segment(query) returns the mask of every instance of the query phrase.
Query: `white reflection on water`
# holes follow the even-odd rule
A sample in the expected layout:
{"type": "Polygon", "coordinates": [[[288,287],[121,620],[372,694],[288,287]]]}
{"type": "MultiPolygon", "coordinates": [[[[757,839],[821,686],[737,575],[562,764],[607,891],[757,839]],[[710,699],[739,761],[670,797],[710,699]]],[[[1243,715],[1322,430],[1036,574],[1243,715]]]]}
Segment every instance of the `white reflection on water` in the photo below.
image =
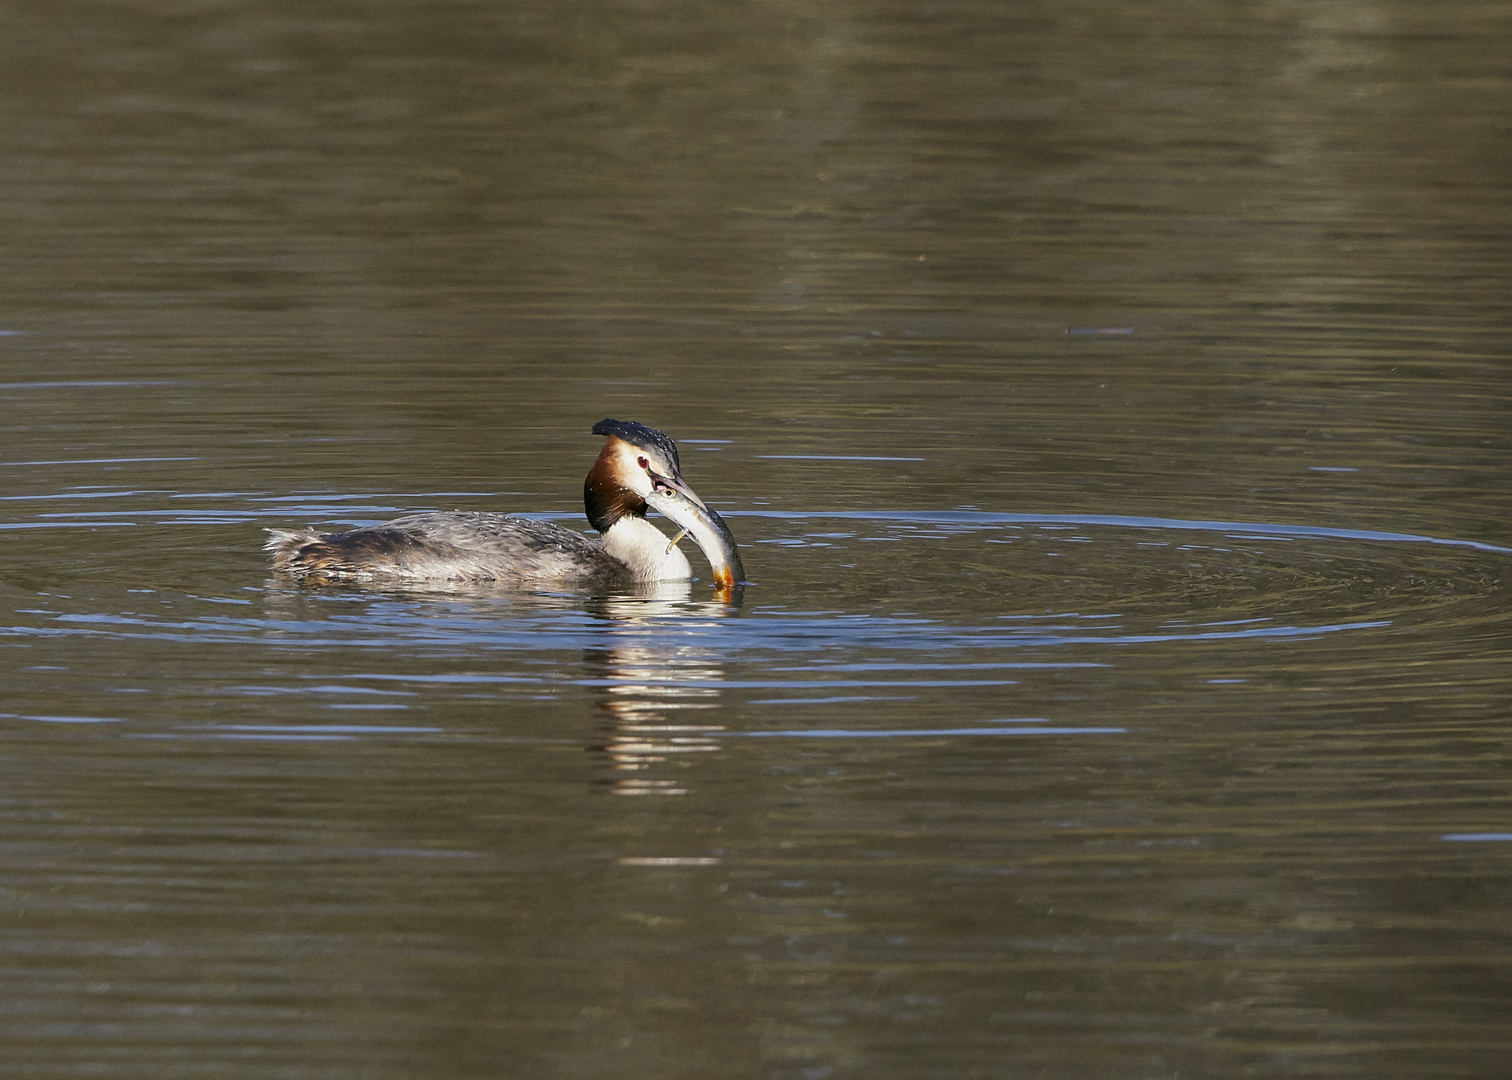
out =
{"type": "Polygon", "coordinates": [[[51,723],[70,724],[111,724],[121,722],[119,718],[81,716],[4,713],[0,713],[0,718],[27,720],[51,723]]]}
{"type": "Polygon", "coordinates": [[[816,738],[866,738],[1037,735],[1126,734],[1128,729],[1120,727],[1074,727],[1024,726],[1017,727],[870,730],[860,729],[815,729],[784,731],[759,731],[726,733],[728,737],[762,738],[771,737],[816,738]]]}
{"type": "Polygon", "coordinates": [[[684,795],[688,789],[678,780],[654,774],[658,767],[686,755],[714,752],[720,749],[712,736],[725,731],[724,725],[697,722],[699,714],[720,708],[725,669],[717,661],[719,653],[705,646],[683,642],[670,646],[664,633],[649,637],[640,631],[665,629],[667,621],[722,619],[735,610],[723,601],[690,601],[692,590],[688,583],[659,583],[647,595],[606,597],[596,612],[609,621],[608,644],[588,650],[588,666],[602,676],[579,682],[603,689],[598,708],[610,719],[601,749],[609,765],[611,790],[620,795],[684,795]]]}

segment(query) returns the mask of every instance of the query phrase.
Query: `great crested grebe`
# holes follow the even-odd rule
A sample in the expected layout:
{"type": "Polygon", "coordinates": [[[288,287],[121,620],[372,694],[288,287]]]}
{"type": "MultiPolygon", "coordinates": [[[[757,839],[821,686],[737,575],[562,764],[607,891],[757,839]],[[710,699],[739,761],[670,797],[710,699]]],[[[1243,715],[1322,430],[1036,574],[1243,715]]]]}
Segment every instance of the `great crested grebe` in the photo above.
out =
{"type": "Polygon", "coordinates": [[[478,512],[431,512],[406,515],[382,524],[336,533],[270,529],[265,549],[273,554],[273,569],[300,576],[369,581],[388,579],[524,585],[601,585],[689,580],[693,570],[675,541],[690,534],[709,560],[717,589],[728,591],[743,580],[743,570],[733,537],[721,517],[682,481],[676,444],[665,433],[635,422],[606,419],[594,425],[592,432],[608,439],[584,481],[584,512],[600,536],[596,538],[549,523],[512,515],[478,512]],[[669,517],[682,531],[670,539],[646,520],[648,506],[669,517]]]}

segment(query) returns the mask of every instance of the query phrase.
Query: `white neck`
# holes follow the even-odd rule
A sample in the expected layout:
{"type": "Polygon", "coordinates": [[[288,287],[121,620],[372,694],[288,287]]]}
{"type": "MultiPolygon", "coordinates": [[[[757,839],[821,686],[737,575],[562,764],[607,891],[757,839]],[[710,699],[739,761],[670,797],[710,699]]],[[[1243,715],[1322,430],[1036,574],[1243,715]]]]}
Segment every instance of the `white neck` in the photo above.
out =
{"type": "Polygon", "coordinates": [[[636,581],[689,580],[692,576],[691,564],[679,549],[669,544],[669,538],[643,518],[632,514],[627,514],[614,523],[602,537],[603,548],[607,553],[626,564],[636,581]]]}

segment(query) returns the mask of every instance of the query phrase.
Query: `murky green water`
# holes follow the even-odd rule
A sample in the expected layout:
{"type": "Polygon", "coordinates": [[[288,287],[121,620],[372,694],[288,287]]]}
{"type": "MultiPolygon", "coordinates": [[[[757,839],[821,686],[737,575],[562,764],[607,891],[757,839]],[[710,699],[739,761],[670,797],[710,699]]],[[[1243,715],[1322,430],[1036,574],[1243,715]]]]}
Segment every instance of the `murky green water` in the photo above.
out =
{"type": "Polygon", "coordinates": [[[1494,1077],[1512,1054],[1512,783],[1507,766],[1512,545],[1510,15],[1497,3],[1017,4],[280,4],[8,5],[0,26],[0,1076],[149,1078],[866,1078],[1494,1077]],[[679,439],[687,477],[736,531],[752,584],[737,607],[712,602],[704,585],[658,597],[299,589],[268,575],[261,528],[370,522],[424,507],[531,511],[581,526],[579,494],[603,416],[641,419],[679,439]]]}

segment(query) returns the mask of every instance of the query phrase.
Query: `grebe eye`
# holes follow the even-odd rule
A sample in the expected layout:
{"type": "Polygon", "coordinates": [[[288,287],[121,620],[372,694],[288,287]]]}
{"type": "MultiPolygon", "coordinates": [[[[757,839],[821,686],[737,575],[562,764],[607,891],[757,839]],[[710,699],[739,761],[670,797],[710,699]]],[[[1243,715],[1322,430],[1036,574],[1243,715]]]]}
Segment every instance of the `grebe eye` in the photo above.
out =
{"type": "Polygon", "coordinates": [[[643,469],[649,470],[649,460],[644,456],[638,457],[638,465],[643,469]]]}

